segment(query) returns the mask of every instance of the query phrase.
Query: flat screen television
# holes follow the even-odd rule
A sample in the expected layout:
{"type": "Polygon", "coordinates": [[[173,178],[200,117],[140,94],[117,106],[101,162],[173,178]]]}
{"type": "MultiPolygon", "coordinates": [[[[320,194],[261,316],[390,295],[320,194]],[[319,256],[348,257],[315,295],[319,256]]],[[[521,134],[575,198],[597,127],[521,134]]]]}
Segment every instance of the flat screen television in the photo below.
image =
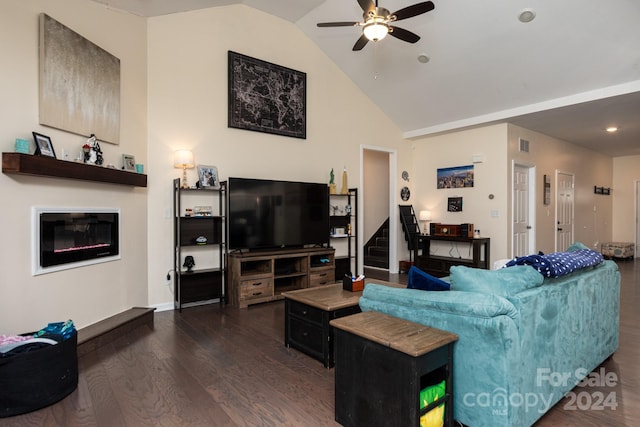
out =
{"type": "Polygon", "coordinates": [[[321,246],[329,242],[329,199],[327,184],[240,178],[228,178],[228,196],[229,250],[246,249],[253,250],[283,248],[296,248],[308,246],[321,246]]]}

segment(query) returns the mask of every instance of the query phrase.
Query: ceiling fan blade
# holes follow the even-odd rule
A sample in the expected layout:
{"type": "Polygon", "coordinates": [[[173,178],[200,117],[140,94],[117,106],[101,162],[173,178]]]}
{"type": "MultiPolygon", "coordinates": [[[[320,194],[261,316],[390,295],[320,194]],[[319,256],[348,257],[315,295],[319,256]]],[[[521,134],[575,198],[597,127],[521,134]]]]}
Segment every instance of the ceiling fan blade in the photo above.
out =
{"type": "Polygon", "coordinates": [[[326,23],[317,23],[318,28],[319,27],[333,27],[352,26],[356,26],[360,23],[358,22],[328,22],[326,23]]]}
{"type": "Polygon", "coordinates": [[[428,1],[409,6],[399,10],[392,14],[396,17],[396,21],[413,17],[430,11],[436,7],[432,1],[428,1]]]}
{"type": "Polygon", "coordinates": [[[388,27],[392,30],[388,33],[392,36],[409,43],[415,43],[420,40],[420,36],[414,33],[404,29],[398,27],[392,26],[388,27]]]}
{"type": "Polygon", "coordinates": [[[361,36],[354,45],[352,49],[354,51],[358,51],[362,49],[368,42],[369,41],[367,37],[363,34],[361,36]]]}
{"type": "Polygon", "coordinates": [[[376,7],[376,6],[373,0],[357,0],[360,6],[365,13],[366,15],[369,11],[375,13],[376,7]]]}

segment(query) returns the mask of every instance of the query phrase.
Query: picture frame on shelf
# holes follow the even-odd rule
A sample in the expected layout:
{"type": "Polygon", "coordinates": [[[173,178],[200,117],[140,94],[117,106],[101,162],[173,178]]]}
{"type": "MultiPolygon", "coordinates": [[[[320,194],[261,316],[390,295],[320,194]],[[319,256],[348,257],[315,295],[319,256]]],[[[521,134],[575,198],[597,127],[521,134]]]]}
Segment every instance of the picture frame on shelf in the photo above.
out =
{"type": "Polygon", "coordinates": [[[123,162],[123,166],[122,169],[126,171],[135,172],[136,172],[136,165],[135,156],[128,154],[123,154],[122,157],[123,162]]]}
{"type": "Polygon", "coordinates": [[[50,137],[36,132],[32,132],[36,148],[35,153],[33,154],[49,157],[56,158],[56,156],[52,142],[50,137]]]}
{"type": "Polygon", "coordinates": [[[198,175],[198,180],[199,188],[207,190],[211,190],[220,189],[220,182],[217,167],[213,166],[203,165],[197,165],[198,175]]]}

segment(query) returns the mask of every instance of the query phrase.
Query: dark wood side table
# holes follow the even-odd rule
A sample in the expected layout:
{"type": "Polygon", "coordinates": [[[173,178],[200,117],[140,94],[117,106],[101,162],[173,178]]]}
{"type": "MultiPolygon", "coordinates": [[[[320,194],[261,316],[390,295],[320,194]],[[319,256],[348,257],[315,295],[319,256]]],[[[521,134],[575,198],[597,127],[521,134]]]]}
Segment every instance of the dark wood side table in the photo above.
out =
{"type": "Polygon", "coordinates": [[[377,312],[363,312],[331,321],[335,336],[335,420],[345,426],[394,426],[403,427],[420,425],[420,417],[441,404],[445,403],[445,426],[453,426],[453,362],[453,345],[458,337],[454,334],[377,312]],[[421,410],[420,405],[420,390],[446,380],[445,395],[421,410]]]}
{"type": "MultiPolygon", "coordinates": [[[[414,247],[414,252],[413,256],[416,267],[428,273],[437,277],[443,277],[449,275],[449,270],[451,266],[458,265],[463,265],[469,267],[485,269],[490,269],[490,238],[483,237],[475,238],[471,237],[453,236],[417,235],[414,247]],[[459,244],[469,247],[472,255],[471,258],[463,258],[454,255],[450,256],[435,255],[431,254],[431,242],[446,242],[456,246],[459,244]]],[[[456,248],[456,255],[461,251],[456,248]]]]}
{"type": "MultiPolygon", "coordinates": [[[[363,292],[356,292],[344,291],[341,284],[336,284],[291,291],[282,293],[285,299],[285,345],[303,352],[323,362],[325,367],[330,368],[334,366],[334,338],[333,329],[330,325],[331,320],[361,312],[358,303],[363,292]]],[[[371,279],[371,283],[375,283],[395,287],[406,287],[406,285],[371,279]]]]}
{"type": "Polygon", "coordinates": [[[341,284],[337,284],[286,292],[282,294],[285,298],[285,345],[301,351],[323,362],[325,367],[330,368],[334,366],[334,347],[333,330],[329,322],[334,319],[360,312],[358,301],[363,292],[356,292],[344,291],[341,284]]]}

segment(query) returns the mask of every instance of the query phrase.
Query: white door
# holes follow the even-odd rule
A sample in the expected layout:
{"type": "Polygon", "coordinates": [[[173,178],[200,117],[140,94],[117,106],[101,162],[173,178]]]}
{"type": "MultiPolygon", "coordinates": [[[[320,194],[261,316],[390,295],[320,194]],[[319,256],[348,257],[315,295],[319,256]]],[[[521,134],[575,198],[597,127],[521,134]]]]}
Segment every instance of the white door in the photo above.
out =
{"type": "Polygon", "coordinates": [[[556,171],[556,221],[557,225],[556,232],[555,251],[564,251],[573,243],[574,225],[574,178],[573,174],[565,173],[556,171]]]}
{"type": "Polygon", "coordinates": [[[532,228],[530,218],[530,206],[529,202],[530,192],[530,168],[520,165],[515,165],[513,175],[513,239],[512,243],[513,257],[518,257],[527,255],[531,253],[530,245],[532,228]]]}

